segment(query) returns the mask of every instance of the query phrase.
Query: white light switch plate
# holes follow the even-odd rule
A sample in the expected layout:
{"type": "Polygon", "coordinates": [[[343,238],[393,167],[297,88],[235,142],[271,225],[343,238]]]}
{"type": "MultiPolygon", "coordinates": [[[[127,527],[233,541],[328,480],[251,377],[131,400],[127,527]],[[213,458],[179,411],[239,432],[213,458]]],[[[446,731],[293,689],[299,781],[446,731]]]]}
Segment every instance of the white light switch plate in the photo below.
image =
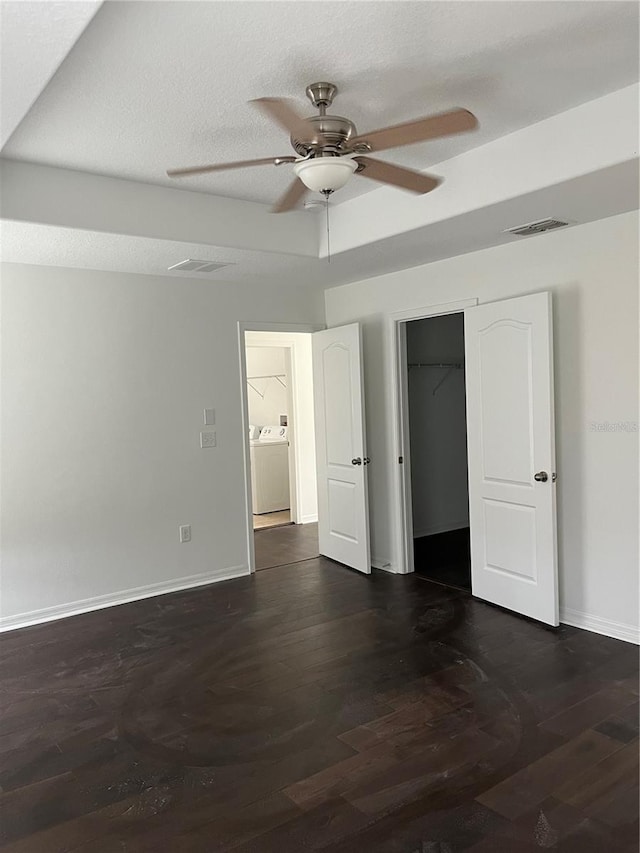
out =
{"type": "Polygon", "coordinates": [[[215,409],[211,408],[204,408],[204,425],[215,425],[215,409]]]}
{"type": "Polygon", "coordinates": [[[216,447],[216,431],[202,431],[200,434],[200,444],[201,448],[205,448],[216,447]]]}

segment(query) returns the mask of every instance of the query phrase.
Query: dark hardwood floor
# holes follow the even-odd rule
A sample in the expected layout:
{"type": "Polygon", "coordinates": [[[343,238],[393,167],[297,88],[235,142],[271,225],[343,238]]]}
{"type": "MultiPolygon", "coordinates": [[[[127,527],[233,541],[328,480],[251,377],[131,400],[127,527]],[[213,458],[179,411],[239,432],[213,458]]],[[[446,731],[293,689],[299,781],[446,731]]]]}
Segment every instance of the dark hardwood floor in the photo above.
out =
{"type": "Polygon", "coordinates": [[[288,525],[258,530],[254,530],[254,542],[256,565],[256,570],[260,570],[306,560],[318,556],[319,552],[318,539],[318,526],[316,522],[303,525],[288,525]]]}
{"type": "Polygon", "coordinates": [[[468,527],[414,539],[414,567],[416,572],[423,577],[436,582],[471,591],[470,531],[468,527]]]}
{"type": "Polygon", "coordinates": [[[1,849],[16,853],[201,853],[229,850],[259,853],[299,853],[310,850],[389,853],[535,853],[635,853],[638,848],[638,648],[565,626],[555,632],[414,576],[360,575],[319,557],[213,586],[141,601],[6,634],[2,638],[1,807],[1,849]]]}

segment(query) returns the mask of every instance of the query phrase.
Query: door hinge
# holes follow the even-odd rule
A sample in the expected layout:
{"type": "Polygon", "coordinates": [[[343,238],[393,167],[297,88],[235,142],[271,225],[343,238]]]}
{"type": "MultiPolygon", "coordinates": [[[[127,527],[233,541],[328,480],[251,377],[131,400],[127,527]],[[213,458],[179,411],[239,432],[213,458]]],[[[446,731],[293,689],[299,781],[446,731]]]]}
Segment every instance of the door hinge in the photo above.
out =
{"type": "Polygon", "coordinates": [[[399,464],[403,464],[403,456],[399,456],[398,458],[398,462],[399,464]]]}

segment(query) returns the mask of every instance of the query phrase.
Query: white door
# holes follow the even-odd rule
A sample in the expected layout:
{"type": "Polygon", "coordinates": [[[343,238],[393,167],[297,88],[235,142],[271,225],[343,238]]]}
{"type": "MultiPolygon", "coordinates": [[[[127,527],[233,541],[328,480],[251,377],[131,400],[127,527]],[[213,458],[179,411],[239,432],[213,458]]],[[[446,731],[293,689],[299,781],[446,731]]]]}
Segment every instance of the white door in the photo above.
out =
{"type": "Polygon", "coordinates": [[[367,463],[364,427],[364,411],[360,328],[357,323],[313,334],[313,364],[318,493],[318,515],[319,549],[321,554],[365,573],[371,573],[370,559],[367,483],[367,463]]]}
{"type": "Polygon", "coordinates": [[[465,309],[465,334],[472,589],[473,595],[554,626],[558,624],[553,387],[551,300],[549,292],[530,295],[465,309]]]}

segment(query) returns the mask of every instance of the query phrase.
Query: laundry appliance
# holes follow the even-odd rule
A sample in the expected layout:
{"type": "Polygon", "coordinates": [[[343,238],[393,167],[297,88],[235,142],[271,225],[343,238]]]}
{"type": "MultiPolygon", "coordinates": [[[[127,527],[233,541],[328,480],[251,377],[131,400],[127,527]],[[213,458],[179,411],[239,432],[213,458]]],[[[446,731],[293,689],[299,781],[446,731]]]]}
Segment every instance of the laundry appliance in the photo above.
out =
{"type": "Polygon", "coordinates": [[[255,427],[250,427],[250,444],[251,482],[254,514],[262,514],[290,509],[289,472],[288,453],[289,455],[288,426],[264,426],[258,434],[255,427]],[[257,434],[257,438],[251,438],[251,436],[257,434]]]}

